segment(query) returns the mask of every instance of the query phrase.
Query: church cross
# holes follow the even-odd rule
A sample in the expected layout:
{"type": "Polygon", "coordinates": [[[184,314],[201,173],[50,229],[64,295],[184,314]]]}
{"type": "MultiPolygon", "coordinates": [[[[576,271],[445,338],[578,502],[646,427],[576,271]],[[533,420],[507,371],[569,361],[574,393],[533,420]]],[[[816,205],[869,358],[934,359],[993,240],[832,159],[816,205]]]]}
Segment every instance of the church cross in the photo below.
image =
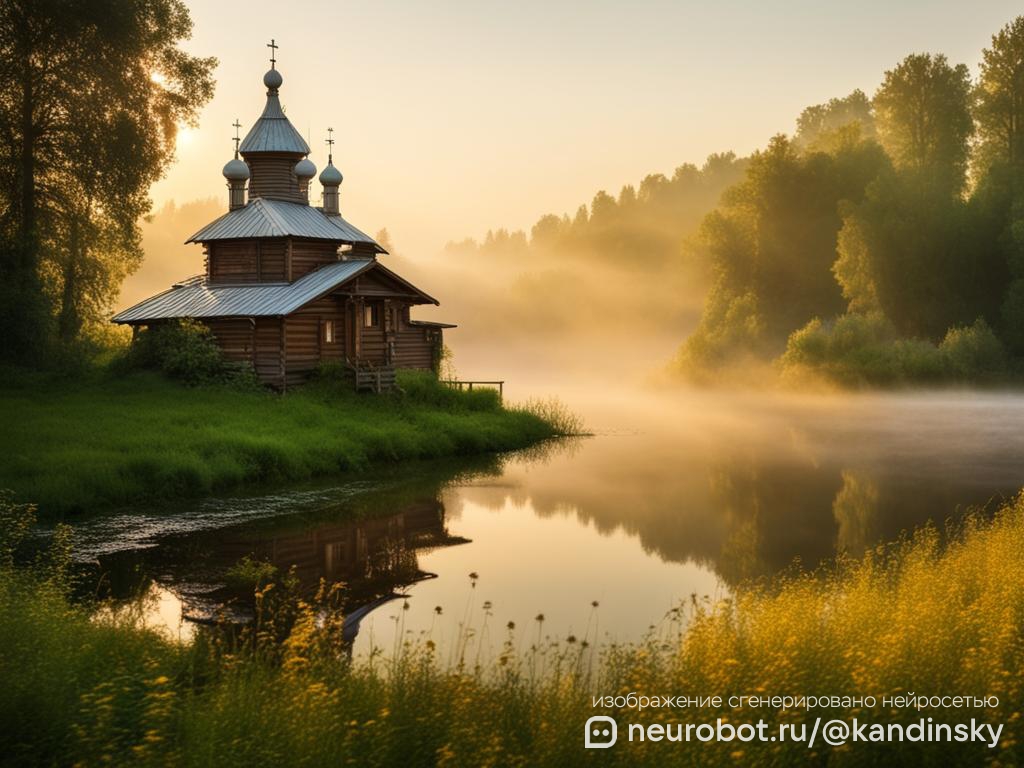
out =
{"type": "Polygon", "coordinates": [[[329,135],[328,139],[325,140],[325,142],[328,146],[329,150],[329,163],[332,159],[333,145],[335,142],[333,139],[333,128],[329,127],[327,130],[329,135]]]}
{"type": "Polygon", "coordinates": [[[239,132],[241,125],[237,117],[236,121],[232,124],[235,129],[235,135],[233,139],[235,143],[235,150],[236,158],[239,150],[240,139],[239,132]]]}
{"type": "Polygon", "coordinates": [[[276,50],[279,46],[276,43],[273,38],[270,43],[266,46],[272,50],[270,61],[273,69],[275,69],[276,61],[276,50]]]}

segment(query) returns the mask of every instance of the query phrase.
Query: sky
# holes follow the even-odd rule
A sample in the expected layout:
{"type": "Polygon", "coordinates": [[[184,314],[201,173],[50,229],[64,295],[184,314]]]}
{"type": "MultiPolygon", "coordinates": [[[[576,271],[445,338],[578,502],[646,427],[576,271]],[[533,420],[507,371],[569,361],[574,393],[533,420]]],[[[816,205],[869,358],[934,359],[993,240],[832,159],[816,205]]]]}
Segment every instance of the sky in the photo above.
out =
{"type": "Polygon", "coordinates": [[[764,145],[773,133],[790,132],[801,109],[860,88],[871,95],[886,71],[911,52],[940,52],[976,71],[981,52],[995,32],[1021,12],[1020,4],[1002,0],[814,2],[519,0],[512,2],[383,0],[288,2],[191,0],[194,37],[183,46],[191,53],[219,58],[216,96],[200,113],[198,126],[180,133],[176,162],[152,191],[156,206],[214,196],[228,201],[220,168],[231,156],[234,119],[240,118],[245,133],[263,109],[270,38],[277,40],[282,102],[295,127],[308,138],[318,170],[326,163],[326,127],[335,128],[335,164],[343,170],[342,213],[370,234],[387,227],[399,252],[411,258],[434,255],[448,240],[482,236],[490,228],[528,229],[544,213],[573,211],[601,188],[613,193],[655,171],[669,174],[684,161],[700,164],[709,153],[732,150],[744,155],[764,145]]]}

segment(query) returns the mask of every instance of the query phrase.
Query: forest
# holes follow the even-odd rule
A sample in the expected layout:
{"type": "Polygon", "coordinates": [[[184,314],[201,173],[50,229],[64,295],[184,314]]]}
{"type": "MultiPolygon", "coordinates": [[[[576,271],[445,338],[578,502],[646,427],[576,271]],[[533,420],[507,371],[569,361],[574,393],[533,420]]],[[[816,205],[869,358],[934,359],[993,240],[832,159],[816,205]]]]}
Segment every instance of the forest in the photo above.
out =
{"type": "MultiPolygon", "coordinates": [[[[579,284],[589,274],[604,275],[603,284],[623,300],[604,304],[606,321],[621,321],[642,311],[647,320],[686,324],[677,311],[702,296],[703,308],[671,365],[672,373],[692,381],[715,382],[748,377],[752,369],[800,383],[823,379],[842,385],[1004,381],[1019,377],[1024,356],[1024,16],[995,33],[981,57],[978,76],[941,54],[911,54],[888,70],[873,97],[860,90],[802,110],[792,135],[778,135],[747,159],[727,153],[710,157],[703,168],[682,165],[671,179],[657,173],[623,188],[617,199],[602,191],[572,216],[544,215],[529,233],[492,230],[481,243],[472,240],[450,243],[446,255],[454,259],[573,272],[574,290],[600,300],[608,298],[579,284]]],[[[534,319],[553,321],[542,300],[532,309],[534,319]]]]}

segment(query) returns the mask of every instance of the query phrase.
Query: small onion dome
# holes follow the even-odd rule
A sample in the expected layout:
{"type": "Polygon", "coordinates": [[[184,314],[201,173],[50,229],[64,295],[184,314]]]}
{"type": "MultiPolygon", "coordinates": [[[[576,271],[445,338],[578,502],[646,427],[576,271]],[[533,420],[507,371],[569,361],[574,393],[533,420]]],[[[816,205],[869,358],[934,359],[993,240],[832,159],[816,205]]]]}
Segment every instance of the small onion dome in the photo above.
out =
{"type": "Polygon", "coordinates": [[[340,170],[336,168],[333,164],[328,164],[319,176],[320,183],[325,186],[336,186],[341,184],[343,180],[343,176],[340,170]]]}
{"type": "Polygon", "coordinates": [[[307,158],[302,158],[294,167],[294,174],[300,179],[312,179],[316,174],[316,166],[307,158]]]}
{"type": "Polygon", "coordinates": [[[278,89],[282,85],[283,79],[279,71],[272,69],[266,72],[263,78],[264,85],[269,89],[274,90],[278,89]]]}
{"type": "Polygon", "coordinates": [[[228,162],[223,169],[223,175],[230,181],[247,181],[250,177],[250,173],[248,165],[243,161],[236,157],[228,162]]]}

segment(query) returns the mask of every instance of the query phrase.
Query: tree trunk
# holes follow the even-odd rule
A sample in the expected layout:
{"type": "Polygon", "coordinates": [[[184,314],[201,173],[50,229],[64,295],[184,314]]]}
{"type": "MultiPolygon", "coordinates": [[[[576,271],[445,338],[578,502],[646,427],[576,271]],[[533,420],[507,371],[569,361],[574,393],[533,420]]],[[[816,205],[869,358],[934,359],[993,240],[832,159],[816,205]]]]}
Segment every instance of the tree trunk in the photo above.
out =
{"type": "Polygon", "coordinates": [[[81,249],[78,218],[74,217],[71,221],[67,260],[64,267],[64,279],[58,323],[58,330],[60,341],[66,344],[74,341],[78,334],[81,325],[77,305],[77,285],[78,267],[81,249]]]}
{"type": "Polygon", "coordinates": [[[34,86],[32,68],[29,56],[30,51],[25,51],[21,72],[21,140],[19,170],[21,175],[20,196],[21,217],[19,231],[21,261],[18,267],[35,270],[37,257],[37,242],[36,221],[37,217],[35,167],[34,86]]]}

